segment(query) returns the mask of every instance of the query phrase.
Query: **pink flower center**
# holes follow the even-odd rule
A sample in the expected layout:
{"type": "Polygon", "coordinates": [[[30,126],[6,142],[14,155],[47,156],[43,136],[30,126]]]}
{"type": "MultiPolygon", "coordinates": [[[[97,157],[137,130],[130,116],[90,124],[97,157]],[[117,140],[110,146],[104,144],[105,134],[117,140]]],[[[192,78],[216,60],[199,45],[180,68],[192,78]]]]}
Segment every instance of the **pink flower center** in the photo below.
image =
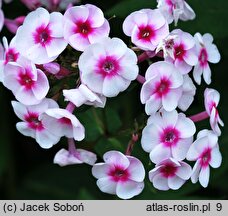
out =
{"type": "Polygon", "coordinates": [[[200,65],[203,67],[207,65],[208,60],[208,56],[207,52],[205,48],[203,48],[200,50],[199,59],[200,65]]]}
{"type": "Polygon", "coordinates": [[[59,121],[61,124],[70,125],[72,124],[70,119],[65,117],[61,118],[60,117],[59,121]]]}
{"type": "Polygon", "coordinates": [[[46,27],[43,25],[41,25],[41,26],[37,28],[35,32],[33,34],[34,40],[36,44],[41,44],[43,47],[47,45],[51,42],[51,29],[50,31],[49,26],[46,26],[46,27]]]}
{"type": "Polygon", "coordinates": [[[93,30],[89,21],[88,20],[85,22],[80,21],[76,23],[76,26],[75,33],[80,33],[82,36],[87,37],[93,30]]]}
{"type": "Polygon", "coordinates": [[[209,164],[211,160],[211,149],[209,148],[205,149],[204,151],[200,156],[200,163],[202,167],[207,167],[209,164]]]}
{"type": "Polygon", "coordinates": [[[164,77],[162,78],[161,79],[161,80],[155,84],[155,91],[154,89],[153,94],[156,93],[158,97],[161,97],[166,95],[169,91],[171,84],[170,80],[168,78],[164,77]]]}
{"type": "Polygon", "coordinates": [[[30,90],[33,86],[35,82],[34,79],[33,81],[34,76],[29,69],[25,69],[25,73],[24,71],[19,72],[18,82],[28,90],[30,90]]]}
{"type": "Polygon", "coordinates": [[[155,32],[152,26],[148,25],[149,26],[140,26],[139,29],[138,38],[145,41],[149,41],[155,36],[155,32]]]}
{"type": "Polygon", "coordinates": [[[171,163],[167,163],[161,168],[160,172],[163,176],[164,177],[166,178],[175,176],[176,170],[177,172],[177,167],[176,167],[171,163]]]}
{"type": "Polygon", "coordinates": [[[110,76],[112,76],[116,75],[119,71],[120,70],[120,66],[118,61],[115,56],[106,56],[105,58],[101,58],[98,63],[97,68],[97,73],[102,74],[103,77],[110,76]]]}
{"type": "Polygon", "coordinates": [[[25,116],[25,119],[28,123],[29,128],[36,130],[39,130],[40,131],[44,129],[42,122],[38,119],[39,115],[36,113],[27,113],[29,114],[25,116]]]}
{"type": "Polygon", "coordinates": [[[161,134],[160,137],[161,142],[167,147],[171,147],[176,145],[176,144],[179,140],[180,132],[171,126],[166,128],[165,128],[161,134]]]}
{"type": "Polygon", "coordinates": [[[14,48],[9,48],[6,53],[5,60],[4,64],[7,64],[9,62],[16,62],[19,56],[19,53],[17,52],[16,51],[14,48]]]}
{"type": "Polygon", "coordinates": [[[180,45],[174,46],[174,55],[175,59],[183,60],[184,57],[186,53],[186,49],[185,51],[184,46],[183,44],[178,44],[180,45]]]}
{"type": "Polygon", "coordinates": [[[128,171],[125,168],[125,171],[122,167],[118,166],[116,166],[107,174],[110,176],[111,176],[113,181],[117,182],[121,181],[122,182],[127,181],[130,175],[128,171]]]}

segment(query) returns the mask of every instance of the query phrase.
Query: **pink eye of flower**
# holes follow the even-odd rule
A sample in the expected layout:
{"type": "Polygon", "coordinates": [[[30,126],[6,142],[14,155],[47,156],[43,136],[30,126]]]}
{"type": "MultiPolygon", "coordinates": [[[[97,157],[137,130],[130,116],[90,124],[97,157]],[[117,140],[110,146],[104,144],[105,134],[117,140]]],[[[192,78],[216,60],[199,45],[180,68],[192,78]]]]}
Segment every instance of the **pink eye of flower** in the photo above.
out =
{"type": "Polygon", "coordinates": [[[160,82],[157,83],[155,89],[153,93],[156,93],[159,97],[163,97],[162,96],[167,94],[169,90],[171,83],[168,79],[164,77],[164,78],[161,79],[160,82]]]}
{"type": "Polygon", "coordinates": [[[8,62],[16,62],[19,56],[19,53],[15,52],[15,50],[11,48],[9,49],[8,50],[6,53],[5,62],[6,65],[8,62]]]}
{"type": "Polygon", "coordinates": [[[208,165],[211,160],[211,150],[212,149],[208,148],[201,154],[200,158],[200,162],[202,167],[204,167],[208,166],[208,165]]]}
{"type": "Polygon", "coordinates": [[[150,41],[152,37],[153,38],[155,35],[155,33],[152,27],[150,26],[148,26],[144,27],[146,26],[141,26],[140,28],[139,26],[139,31],[138,38],[143,40],[150,41]]]}
{"type": "Polygon", "coordinates": [[[32,73],[28,70],[26,70],[25,73],[21,72],[19,73],[19,77],[18,79],[19,83],[27,89],[29,89],[27,90],[31,89],[34,84],[33,78],[33,74],[30,74],[32,73]]]}
{"type": "Polygon", "coordinates": [[[51,32],[48,26],[46,27],[45,28],[42,24],[42,26],[38,27],[33,35],[34,37],[35,42],[36,44],[39,43],[43,46],[48,45],[46,44],[50,43],[51,39],[51,35],[50,37],[51,32]]]}
{"type": "Polygon", "coordinates": [[[59,122],[63,124],[70,125],[72,124],[70,119],[65,117],[62,118],[61,119],[60,117],[59,122]]]}
{"type": "Polygon", "coordinates": [[[169,127],[165,129],[164,129],[161,135],[161,141],[165,146],[170,147],[174,145],[178,142],[179,138],[179,133],[175,128],[169,127]]]}
{"type": "Polygon", "coordinates": [[[167,178],[170,177],[174,176],[177,170],[177,166],[176,168],[173,164],[170,163],[165,164],[163,167],[162,167],[160,171],[163,176],[167,178]]]}
{"type": "Polygon", "coordinates": [[[184,49],[184,45],[182,44],[179,45],[174,47],[174,55],[175,59],[183,60],[183,58],[186,52],[184,49]]]}
{"type": "Polygon", "coordinates": [[[82,35],[86,36],[92,32],[92,30],[90,22],[88,20],[85,22],[80,22],[76,23],[77,28],[75,32],[77,33],[81,33],[82,35]]]}
{"type": "Polygon", "coordinates": [[[42,123],[38,118],[39,117],[38,114],[34,113],[29,113],[29,114],[25,116],[25,120],[29,123],[29,127],[35,130],[40,130],[44,129],[42,123]]]}
{"type": "Polygon", "coordinates": [[[205,66],[206,65],[208,60],[208,56],[207,52],[205,48],[202,48],[199,55],[199,61],[201,66],[205,66]]]}
{"type": "Polygon", "coordinates": [[[120,181],[127,181],[129,177],[129,175],[128,171],[123,169],[123,168],[116,166],[115,168],[110,171],[109,175],[112,177],[113,181],[117,182],[120,181]]]}

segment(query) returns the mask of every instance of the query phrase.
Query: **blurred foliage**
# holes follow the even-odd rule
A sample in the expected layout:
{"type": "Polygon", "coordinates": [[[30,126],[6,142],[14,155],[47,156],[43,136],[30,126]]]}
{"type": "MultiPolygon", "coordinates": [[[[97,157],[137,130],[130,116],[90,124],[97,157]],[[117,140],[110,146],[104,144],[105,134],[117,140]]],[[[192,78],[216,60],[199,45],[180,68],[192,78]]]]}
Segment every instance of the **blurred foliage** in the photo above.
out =
{"type": "MultiPolygon", "coordinates": [[[[16,131],[15,125],[18,121],[13,112],[10,101],[14,99],[11,93],[5,89],[0,84],[0,100],[1,102],[0,115],[0,189],[1,199],[118,199],[114,196],[101,193],[96,185],[96,181],[91,174],[91,167],[87,165],[77,165],[61,168],[52,163],[53,157],[58,150],[66,145],[66,139],[62,139],[60,143],[49,150],[42,149],[36,144],[34,140],[23,136],[16,131]]],[[[136,124],[140,129],[145,124],[147,116],[144,113],[144,108],[139,101],[140,84],[133,82],[127,91],[114,98],[108,100],[107,105],[105,109],[98,109],[85,106],[76,111],[75,114],[85,126],[86,130],[86,139],[78,144],[79,147],[95,151],[98,155],[100,161],[102,161],[102,156],[107,150],[115,149],[124,152],[126,148],[131,135],[135,130],[136,124]]],[[[226,112],[228,108],[228,101],[226,98],[227,88],[228,31],[225,21],[227,16],[228,4],[226,0],[215,1],[209,0],[188,0],[189,3],[195,11],[197,16],[194,21],[184,22],[179,22],[178,27],[193,34],[197,31],[203,33],[211,33],[214,37],[222,56],[221,62],[216,65],[211,65],[212,71],[212,84],[210,87],[216,88],[221,94],[221,98],[219,109],[221,116],[225,123],[228,122],[228,116],[226,112]]],[[[194,185],[189,181],[180,190],[176,191],[161,192],[156,190],[148,180],[148,176],[146,176],[145,187],[144,192],[134,199],[228,199],[228,127],[225,127],[219,141],[221,150],[223,157],[223,162],[221,167],[215,170],[211,169],[210,183],[208,188],[204,189],[200,187],[198,183],[194,185]]],[[[156,4],[156,0],[93,0],[81,2],[95,4],[104,10],[107,18],[110,18],[111,30],[111,36],[122,37],[130,46],[130,40],[122,33],[122,23],[124,19],[129,13],[142,8],[155,8],[156,4]]],[[[18,0],[14,0],[10,5],[3,5],[4,13],[9,18],[13,18],[28,13],[27,9],[18,0]]],[[[194,103],[187,113],[189,115],[196,113],[204,109],[203,100],[203,92],[206,87],[204,84],[197,88],[197,95],[194,103]]],[[[142,151],[139,140],[136,144],[132,154],[140,159],[144,164],[147,172],[153,168],[153,164],[151,164],[147,153],[142,151]]],[[[197,129],[209,128],[208,121],[204,121],[197,124],[197,129]]],[[[148,65],[145,63],[140,65],[140,73],[143,75],[148,65]]],[[[6,29],[2,29],[1,36],[5,35],[11,39],[12,35],[8,33],[6,29]]],[[[69,87],[76,82],[72,76],[71,80],[62,81],[67,83],[69,87]]],[[[61,97],[61,102],[63,105],[63,100],[61,97]]]]}

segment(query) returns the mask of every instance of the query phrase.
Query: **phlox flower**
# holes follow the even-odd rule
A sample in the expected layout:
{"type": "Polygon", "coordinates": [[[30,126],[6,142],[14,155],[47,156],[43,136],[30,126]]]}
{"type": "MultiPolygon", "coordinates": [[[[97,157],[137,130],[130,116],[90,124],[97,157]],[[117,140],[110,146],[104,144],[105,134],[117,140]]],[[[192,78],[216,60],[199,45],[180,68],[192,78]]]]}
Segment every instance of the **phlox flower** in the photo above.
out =
{"type": "Polygon", "coordinates": [[[199,132],[197,136],[197,140],[192,144],[187,154],[187,160],[192,161],[196,161],[195,165],[194,165],[192,174],[191,179],[193,183],[195,183],[199,180],[200,184],[204,187],[207,187],[209,182],[210,170],[210,166],[214,168],[216,168],[220,167],[222,161],[222,157],[220,152],[219,149],[218,142],[218,138],[216,134],[212,131],[207,130],[203,130],[199,132]]]}
{"type": "Polygon", "coordinates": [[[0,82],[2,82],[4,77],[4,70],[6,65],[11,62],[17,62],[17,61],[19,57],[20,56],[18,51],[16,50],[15,45],[15,36],[11,41],[9,45],[6,37],[3,37],[3,42],[2,53],[0,57],[0,82]]]}
{"type": "Polygon", "coordinates": [[[145,110],[148,115],[150,115],[154,113],[163,107],[166,111],[172,111],[176,108],[180,99],[182,95],[183,76],[173,64],[161,61],[151,64],[147,70],[145,76],[146,82],[143,84],[140,95],[141,101],[145,106],[145,110]]]}
{"type": "Polygon", "coordinates": [[[61,52],[66,48],[67,44],[63,37],[63,15],[58,12],[54,12],[50,14],[45,8],[39,8],[34,11],[29,13],[26,17],[22,26],[19,27],[15,36],[16,43],[16,47],[20,54],[24,56],[32,61],[36,64],[42,64],[50,62],[56,59],[61,52]]]}
{"type": "Polygon", "coordinates": [[[16,124],[16,126],[17,130],[25,136],[28,136],[34,138],[39,145],[43,148],[47,149],[52,147],[55,144],[59,142],[61,136],[57,136],[51,132],[48,128],[45,127],[41,119],[40,118],[41,114],[50,108],[54,108],[58,107],[58,105],[54,100],[44,98],[40,103],[36,105],[26,106],[16,101],[12,101],[12,104],[14,111],[18,117],[23,121],[16,124]]]}
{"type": "Polygon", "coordinates": [[[80,164],[85,163],[90,165],[94,165],[97,159],[97,155],[89,151],[82,149],[77,149],[72,153],[69,151],[65,149],[60,149],[56,154],[54,158],[54,163],[57,164],[62,167],[64,166],[76,164],[80,164]]]}
{"type": "Polygon", "coordinates": [[[10,19],[6,18],[5,19],[4,23],[7,28],[11,33],[16,34],[16,32],[19,26],[21,26],[23,24],[25,17],[26,16],[20,16],[14,19],[10,19]]]}
{"type": "Polygon", "coordinates": [[[203,74],[203,77],[206,83],[209,84],[211,83],[211,70],[209,66],[209,62],[214,64],[219,62],[221,58],[221,57],[216,45],[214,44],[213,43],[213,37],[211,34],[207,33],[202,36],[200,33],[196,33],[194,37],[196,42],[196,47],[198,58],[198,63],[195,67],[193,71],[193,76],[196,82],[200,85],[201,83],[201,77],[203,74]]]}
{"type": "Polygon", "coordinates": [[[188,33],[183,31],[179,29],[176,29],[171,32],[171,36],[175,36],[170,44],[170,40],[167,40],[167,41],[169,49],[173,51],[173,53],[172,54],[165,57],[165,60],[171,62],[179,69],[182,74],[185,74],[190,72],[193,66],[194,66],[198,63],[198,59],[196,51],[195,42],[194,38],[188,33]]]}
{"type": "Polygon", "coordinates": [[[65,136],[68,138],[73,138],[78,141],[80,141],[84,139],[85,135],[85,131],[84,127],[79,121],[72,113],[67,110],[58,108],[52,108],[54,109],[49,109],[45,111],[46,112],[42,114],[41,119],[46,128],[48,128],[51,132],[57,136],[65,136]]]}
{"type": "Polygon", "coordinates": [[[106,97],[105,97],[102,95],[97,94],[91,91],[86,85],[82,84],[78,87],[79,88],[67,90],[63,90],[63,94],[65,98],[66,101],[70,101],[71,102],[77,107],[79,107],[84,104],[90,105],[94,105],[95,107],[99,107],[104,108],[106,101],[106,97]]]}
{"type": "Polygon", "coordinates": [[[151,50],[151,51],[155,50],[160,41],[166,37],[169,33],[169,28],[167,23],[165,19],[158,9],[153,10],[149,9],[141,9],[143,10],[136,11],[127,16],[127,17],[124,21],[123,26],[123,30],[126,35],[131,37],[132,43],[133,43],[138,47],[143,50],[151,50]]]}
{"type": "Polygon", "coordinates": [[[85,4],[87,5],[75,6],[68,9],[67,9],[64,15],[64,37],[74,49],[81,51],[84,51],[87,46],[94,43],[99,41],[100,40],[104,37],[108,37],[110,30],[109,24],[108,22],[104,17],[104,15],[100,8],[90,4],[85,4]]]}
{"type": "Polygon", "coordinates": [[[105,153],[103,157],[105,163],[98,163],[93,166],[92,171],[93,176],[98,179],[97,181],[97,185],[102,192],[110,194],[116,194],[119,198],[124,199],[129,199],[141,193],[144,187],[145,170],[141,161],[134,157],[130,156],[126,156],[120,152],[116,151],[110,151],[105,153]]]}
{"type": "Polygon", "coordinates": [[[179,189],[191,176],[192,170],[191,166],[186,163],[182,161],[178,161],[172,158],[171,158],[164,160],[157,164],[156,164],[155,168],[150,171],[149,174],[149,178],[153,185],[156,189],[165,191],[170,189],[175,190],[179,189]]]}
{"type": "Polygon", "coordinates": [[[185,0],[157,0],[158,4],[157,6],[160,10],[166,19],[169,24],[173,22],[173,20],[176,26],[179,19],[184,21],[191,20],[195,19],[195,13],[191,7],[189,6],[185,0]]]}
{"type": "Polygon", "coordinates": [[[44,99],[47,94],[49,90],[49,83],[47,78],[45,74],[39,69],[37,69],[35,65],[30,61],[21,56],[17,61],[18,62],[14,63],[6,64],[4,68],[3,74],[4,80],[3,78],[3,83],[5,87],[12,91],[17,100],[26,105],[32,105],[37,104],[43,99],[44,99]]]}
{"type": "Polygon", "coordinates": [[[220,95],[218,91],[213,89],[207,88],[206,87],[204,94],[204,100],[205,108],[207,113],[210,117],[210,124],[213,131],[219,136],[221,135],[221,131],[219,127],[219,123],[222,126],[224,126],[224,124],[219,115],[219,113],[217,109],[218,104],[220,100],[220,95]]]}
{"type": "Polygon", "coordinates": [[[126,45],[121,39],[117,38],[103,38],[103,40],[98,43],[93,44],[88,47],[82,54],[79,59],[78,65],[79,65],[81,81],[90,89],[94,92],[103,95],[107,97],[113,97],[117,95],[121,92],[127,89],[130,84],[132,80],[135,80],[138,74],[137,57],[135,53],[130,49],[126,45]]]}
{"type": "Polygon", "coordinates": [[[162,161],[171,157],[179,161],[184,160],[191,144],[193,140],[193,135],[195,134],[196,130],[195,126],[192,120],[188,118],[182,113],[178,114],[176,110],[170,112],[163,111],[150,116],[147,123],[147,126],[143,129],[142,134],[141,144],[144,151],[149,152],[151,161],[156,164],[162,161]]]}

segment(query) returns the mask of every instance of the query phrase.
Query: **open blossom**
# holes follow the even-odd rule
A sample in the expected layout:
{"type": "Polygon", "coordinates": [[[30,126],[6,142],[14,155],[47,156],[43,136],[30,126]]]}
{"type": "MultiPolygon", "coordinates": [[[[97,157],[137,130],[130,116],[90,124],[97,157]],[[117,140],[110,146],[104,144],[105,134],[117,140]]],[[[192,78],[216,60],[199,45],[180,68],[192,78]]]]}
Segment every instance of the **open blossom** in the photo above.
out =
{"type": "Polygon", "coordinates": [[[99,107],[104,108],[104,107],[106,103],[106,97],[105,97],[102,95],[97,94],[91,91],[86,85],[82,84],[78,87],[79,88],[67,90],[63,90],[63,94],[65,98],[66,101],[70,101],[71,102],[77,107],[79,107],[84,104],[90,105],[94,105],[95,107],[99,107]]]}
{"type": "Polygon", "coordinates": [[[19,27],[16,34],[16,47],[20,54],[24,56],[32,61],[36,64],[42,64],[50,62],[56,59],[61,52],[66,48],[67,44],[63,37],[63,15],[58,12],[54,12],[50,14],[45,8],[39,8],[34,11],[29,13],[26,17],[22,26],[19,27]]]}
{"type": "Polygon", "coordinates": [[[110,194],[115,194],[122,199],[129,199],[141,193],[144,187],[145,170],[141,161],[134,157],[130,156],[124,156],[121,152],[115,151],[110,151],[105,153],[103,157],[105,163],[98,163],[93,166],[92,171],[93,176],[98,179],[97,181],[97,185],[102,192],[110,194]]]}
{"type": "Polygon", "coordinates": [[[174,110],[177,106],[180,99],[182,95],[183,76],[173,64],[166,62],[160,61],[162,62],[157,62],[150,65],[145,74],[146,82],[143,84],[140,96],[142,104],[146,104],[145,109],[147,114],[150,115],[154,113],[163,107],[166,111],[170,111],[174,110]]]}
{"type": "Polygon", "coordinates": [[[52,133],[49,129],[45,127],[41,119],[40,118],[41,114],[45,112],[47,109],[52,108],[58,108],[58,104],[53,100],[44,98],[46,99],[42,100],[40,104],[36,105],[26,106],[18,102],[14,101],[12,103],[13,108],[16,115],[23,121],[16,124],[17,130],[25,136],[28,136],[33,138],[37,140],[36,141],[41,147],[46,149],[50,148],[55,144],[59,142],[61,136],[57,136],[52,133]]]}
{"type": "Polygon", "coordinates": [[[172,43],[169,43],[169,49],[173,51],[173,53],[172,54],[165,57],[165,60],[171,62],[179,69],[182,74],[185,74],[190,72],[193,66],[195,66],[198,62],[198,58],[196,52],[195,41],[193,37],[190,34],[179,29],[176,29],[171,32],[171,35],[175,36],[172,41],[172,43]]]}
{"type": "Polygon", "coordinates": [[[76,116],[71,113],[67,110],[58,108],[52,108],[54,109],[49,109],[45,111],[46,112],[42,114],[41,119],[45,127],[47,127],[51,132],[57,136],[65,136],[68,138],[73,138],[78,141],[84,140],[85,136],[85,131],[84,127],[79,121],[76,117],[76,116]]]}
{"type": "Polygon", "coordinates": [[[84,51],[87,46],[91,44],[95,43],[102,39],[104,37],[108,37],[110,29],[108,21],[104,18],[104,15],[100,8],[90,4],[85,4],[87,5],[84,5],[72,7],[68,9],[67,10],[64,15],[64,38],[68,41],[71,46],[77,50],[82,51],[84,51]]]}
{"type": "Polygon", "coordinates": [[[178,108],[179,108],[183,111],[185,111],[189,108],[192,103],[194,99],[194,97],[196,93],[196,88],[192,80],[187,73],[183,77],[183,84],[182,88],[183,92],[181,97],[178,103],[178,108]]]}
{"type": "Polygon", "coordinates": [[[150,152],[150,158],[152,162],[156,164],[162,161],[171,157],[179,161],[185,159],[186,155],[193,140],[193,135],[195,134],[196,130],[194,123],[182,113],[178,114],[176,110],[170,112],[163,111],[150,116],[148,120],[147,125],[143,130],[141,144],[142,142],[142,147],[146,152],[150,152]]]}
{"type": "Polygon", "coordinates": [[[146,50],[151,50],[151,51],[155,50],[160,41],[166,37],[169,33],[169,29],[168,24],[163,16],[158,9],[153,10],[149,9],[144,9],[137,11],[130,14],[124,21],[123,26],[123,30],[126,35],[131,37],[132,43],[133,43],[141,49],[146,50]]]}
{"type": "Polygon", "coordinates": [[[73,153],[65,149],[61,149],[61,150],[57,152],[54,158],[54,163],[60,165],[60,166],[64,166],[76,164],[80,164],[85,163],[90,165],[94,165],[97,159],[97,155],[89,151],[82,149],[76,149],[73,153]]]}
{"type": "Polygon", "coordinates": [[[4,70],[6,65],[11,62],[17,62],[17,61],[19,57],[20,56],[18,51],[16,50],[15,45],[15,36],[11,41],[9,45],[6,37],[3,37],[3,45],[2,56],[0,58],[0,82],[2,82],[4,78],[4,70]]]}
{"type": "Polygon", "coordinates": [[[156,164],[155,168],[149,172],[149,178],[155,188],[165,191],[170,189],[175,190],[179,189],[191,176],[192,170],[191,166],[184,162],[175,160],[176,159],[170,158],[165,160],[164,160],[158,164],[156,164]]]}
{"type": "Polygon", "coordinates": [[[214,44],[213,43],[213,37],[211,34],[207,33],[202,36],[200,33],[196,33],[194,37],[196,42],[196,46],[198,58],[198,63],[195,67],[193,71],[193,76],[197,84],[201,84],[201,77],[203,74],[203,77],[206,83],[209,84],[211,83],[211,70],[209,66],[209,62],[214,64],[219,62],[221,58],[221,57],[216,45],[214,44]]]}
{"type": "Polygon", "coordinates": [[[113,97],[117,95],[121,92],[127,89],[130,84],[132,80],[135,80],[138,74],[137,57],[135,53],[130,49],[126,45],[123,41],[118,38],[103,38],[103,40],[97,43],[91,45],[84,51],[80,57],[78,62],[80,71],[80,75],[82,83],[86,85],[90,89],[94,92],[101,94],[107,97],[113,97]]]}
{"type": "Polygon", "coordinates": [[[12,91],[17,100],[26,105],[31,105],[38,104],[41,100],[45,98],[49,90],[49,83],[47,78],[45,74],[39,69],[37,69],[35,65],[30,61],[21,56],[17,61],[17,62],[13,64],[13,63],[5,65],[3,73],[3,83],[5,87],[12,91]]]}
{"type": "Polygon", "coordinates": [[[203,130],[199,132],[197,136],[197,140],[192,144],[188,152],[187,156],[187,160],[192,161],[196,161],[196,162],[193,168],[193,172],[191,178],[192,182],[195,183],[199,180],[200,184],[204,187],[207,187],[209,182],[210,170],[210,166],[214,168],[216,168],[220,167],[222,161],[222,157],[220,152],[219,149],[218,142],[218,138],[216,134],[212,131],[207,130],[203,130]]]}
{"type": "Polygon", "coordinates": [[[176,26],[177,24],[177,23],[179,19],[184,21],[191,20],[195,19],[195,13],[191,7],[189,6],[185,0],[157,0],[158,4],[157,7],[159,8],[169,24],[173,22],[173,20],[176,26]]]}
{"type": "Polygon", "coordinates": [[[221,135],[221,131],[218,125],[224,126],[224,124],[219,115],[217,108],[220,99],[220,95],[218,91],[213,89],[207,88],[206,87],[204,94],[204,100],[205,108],[207,113],[210,117],[210,124],[213,131],[219,136],[221,135]]]}

